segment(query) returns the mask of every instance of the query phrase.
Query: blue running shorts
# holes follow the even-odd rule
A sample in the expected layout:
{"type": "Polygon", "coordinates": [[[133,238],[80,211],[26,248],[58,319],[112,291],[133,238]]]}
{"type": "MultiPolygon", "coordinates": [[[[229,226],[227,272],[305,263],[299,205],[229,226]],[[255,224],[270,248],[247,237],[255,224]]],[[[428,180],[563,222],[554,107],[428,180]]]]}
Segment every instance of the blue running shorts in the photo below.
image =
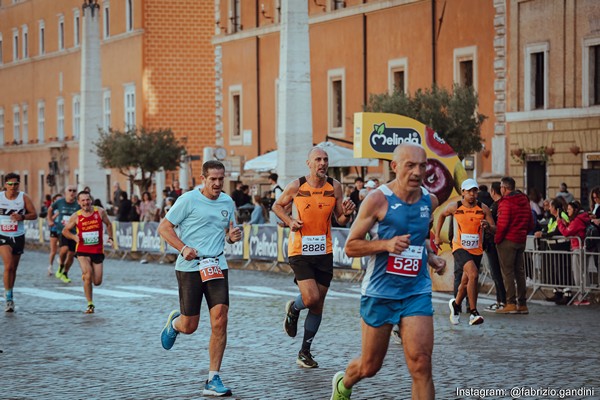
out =
{"type": "Polygon", "coordinates": [[[398,324],[402,318],[413,316],[433,316],[432,295],[428,293],[411,296],[401,300],[396,300],[377,298],[365,296],[361,297],[360,315],[367,325],[374,327],[379,327],[386,324],[398,324]]]}

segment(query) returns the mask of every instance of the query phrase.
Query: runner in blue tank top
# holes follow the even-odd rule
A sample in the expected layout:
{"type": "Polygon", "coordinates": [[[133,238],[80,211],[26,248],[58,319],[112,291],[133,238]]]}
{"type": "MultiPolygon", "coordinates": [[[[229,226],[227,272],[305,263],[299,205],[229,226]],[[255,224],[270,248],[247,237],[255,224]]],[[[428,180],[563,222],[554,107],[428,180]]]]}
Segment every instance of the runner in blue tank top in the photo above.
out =
{"type": "Polygon", "coordinates": [[[390,333],[394,324],[400,324],[400,331],[408,369],[412,378],[412,398],[433,399],[435,394],[432,376],[431,358],[433,347],[433,310],[431,296],[431,283],[427,263],[439,274],[445,267],[445,261],[432,252],[427,238],[432,214],[438,203],[438,199],[421,187],[425,173],[427,160],[424,148],[413,144],[402,144],[395,149],[391,166],[396,174],[395,180],[370,193],[362,203],[357,218],[350,231],[345,250],[349,257],[371,256],[363,284],[361,301],[362,333],[362,353],[360,357],[351,361],[345,372],[338,372],[332,380],[333,391],[331,399],[336,400],[350,399],[352,387],[362,379],[376,374],[381,367],[388,348],[390,333]],[[372,240],[365,240],[368,232],[372,240]]]}

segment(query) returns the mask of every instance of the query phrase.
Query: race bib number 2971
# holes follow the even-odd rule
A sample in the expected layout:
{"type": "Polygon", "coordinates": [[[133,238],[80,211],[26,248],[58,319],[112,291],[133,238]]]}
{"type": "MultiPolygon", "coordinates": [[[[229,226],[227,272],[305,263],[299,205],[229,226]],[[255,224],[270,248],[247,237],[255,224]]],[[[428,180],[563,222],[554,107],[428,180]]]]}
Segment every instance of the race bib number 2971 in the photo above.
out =
{"type": "Polygon", "coordinates": [[[422,258],[424,246],[410,246],[400,254],[389,253],[386,271],[387,273],[409,277],[416,277],[421,269],[423,263],[422,258]]]}

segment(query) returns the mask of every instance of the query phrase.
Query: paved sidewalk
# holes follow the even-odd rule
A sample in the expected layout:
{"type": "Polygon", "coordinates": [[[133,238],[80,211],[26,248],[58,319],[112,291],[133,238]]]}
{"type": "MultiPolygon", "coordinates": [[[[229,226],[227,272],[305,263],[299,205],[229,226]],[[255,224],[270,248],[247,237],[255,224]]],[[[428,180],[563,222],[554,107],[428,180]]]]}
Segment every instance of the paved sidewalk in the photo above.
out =
{"type": "MultiPolygon", "coordinates": [[[[177,287],[173,266],[108,259],[105,263],[105,281],[95,293],[96,315],[83,315],[85,304],[77,262],[70,273],[73,283],[66,285],[46,274],[47,254],[28,249],[20,262],[15,291],[16,313],[0,315],[1,399],[201,399],[201,386],[208,372],[208,318],[203,307],[199,332],[189,336],[180,335],[172,350],[166,351],[160,346],[159,335],[169,312],[178,306],[177,287]]],[[[594,396],[573,396],[565,398],[600,398],[600,380],[598,348],[600,327],[600,306],[572,307],[550,305],[539,302],[530,305],[531,314],[505,316],[484,314],[485,324],[474,327],[468,326],[468,316],[464,314],[460,326],[451,326],[448,320],[448,295],[435,293],[434,298],[435,345],[433,363],[437,399],[471,398],[456,389],[508,389],[516,387],[576,389],[582,387],[595,388],[594,396]]],[[[321,327],[313,346],[313,353],[321,366],[316,370],[302,370],[294,362],[301,343],[301,333],[292,340],[282,330],[284,303],[297,292],[290,275],[233,269],[230,273],[231,305],[228,344],[222,368],[222,379],[233,389],[234,399],[329,399],[332,376],[360,352],[359,285],[340,281],[333,282],[321,327]]],[[[402,346],[391,343],[383,369],[375,378],[365,380],[355,387],[353,399],[410,399],[410,379],[405,365],[402,346]]],[[[492,302],[490,297],[482,297],[483,306],[492,302]]],[[[507,394],[488,398],[512,398],[507,394]]],[[[558,398],[539,395],[528,398],[558,398]]]]}

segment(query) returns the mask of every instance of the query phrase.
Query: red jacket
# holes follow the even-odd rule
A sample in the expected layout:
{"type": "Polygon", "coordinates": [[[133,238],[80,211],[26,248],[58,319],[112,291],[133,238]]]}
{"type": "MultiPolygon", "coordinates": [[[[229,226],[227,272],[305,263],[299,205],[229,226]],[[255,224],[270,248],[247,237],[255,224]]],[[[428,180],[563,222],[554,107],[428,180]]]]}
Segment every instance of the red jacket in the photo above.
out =
{"type": "Polygon", "coordinates": [[[576,239],[571,239],[571,249],[575,250],[580,248],[585,239],[586,228],[588,224],[590,224],[591,220],[587,212],[580,212],[570,223],[566,223],[561,217],[558,222],[558,229],[562,235],[567,237],[571,237],[575,236],[580,238],[581,242],[576,239]]]}
{"type": "Polygon", "coordinates": [[[496,226],[497,228],[494,241],[498,244],[505,240],[509,240],[516,243],[526,243],[527,233],[534,229],[534,221],[528,197],[524,194],[519,192],[513,191],[499,200],[498,205],[498,217],[496,226]]]}

